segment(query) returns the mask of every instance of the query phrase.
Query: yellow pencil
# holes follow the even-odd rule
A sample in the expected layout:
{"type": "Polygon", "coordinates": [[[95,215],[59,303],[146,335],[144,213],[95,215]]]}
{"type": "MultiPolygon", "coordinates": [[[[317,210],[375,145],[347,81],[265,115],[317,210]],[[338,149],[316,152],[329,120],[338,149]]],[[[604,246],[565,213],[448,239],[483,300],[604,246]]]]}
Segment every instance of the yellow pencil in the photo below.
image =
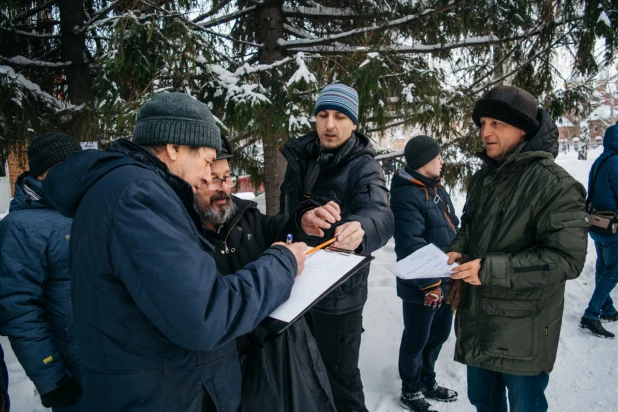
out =
{"type": "Polygon", "coordinates": [[[309,255],[329,245],[337,240],[337,237],[335,237],[331,239],[317,246],[316,246],[309,250],[305,252],[305,255],[309,255]]]}

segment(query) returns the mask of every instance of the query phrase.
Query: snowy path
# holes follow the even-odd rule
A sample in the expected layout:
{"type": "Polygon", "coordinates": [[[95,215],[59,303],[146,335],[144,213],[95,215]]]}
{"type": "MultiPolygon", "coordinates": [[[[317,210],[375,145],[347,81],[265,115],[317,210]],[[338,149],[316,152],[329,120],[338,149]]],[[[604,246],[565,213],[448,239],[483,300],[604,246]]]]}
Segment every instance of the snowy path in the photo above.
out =
{"type": "MultiPolygon", "coordinates": [[[[593,242],[589,241],[587,261],[582,275],[576,280],[567,282],[565,311],[557,362],[551,375],[547,392],[551,412],[609,412],[618,411],[618,341],[597,338],[583,332],[577,325],[594,287],[594,265],[596,258],[593,242]]],[[[377,252],[371,269],[369,299],[364,311],[364,324],[366,331],[363,335],[360,363],[367,401],[367,406],[371,412],[398,412],[403,410],[398,406],[401,382],[398,376],[397,363],[399,345],[402,329],[401,300],[396,296],[395,279],[386,267],[395,261],[393,240],[377,252]]],[[[459,391],[460,400],[451,404],[436,404],[439,410],[445,412],[473,412],[474,408],[467,402],[465,366],[452,361],[454,349],[454,334],[444,346],[437,364],[438,383],[459,391]]],[[[9,368],[11,401],[14,411],[23,412],[46,411],[39,403],[34,388],[15,359],[6,338],[0,337],[9,368]]],[[[589,153],[589,161],[578,161],[574,152],[559,156],[557,162],[567,169],[573,176],[586,186],[589,168],[594,160],[601,152],[597,149],[589,153]]],[[[465,197],[454,197],[454,202],[460,214],[465,197]]],[[[618,334],[618,324],[604,324],[608,330],[618,334]]],[[[611,295],[618,301],[618,289],[611,295]]],[[[255,200],[263,202],[263,196],[255,200]]]]}

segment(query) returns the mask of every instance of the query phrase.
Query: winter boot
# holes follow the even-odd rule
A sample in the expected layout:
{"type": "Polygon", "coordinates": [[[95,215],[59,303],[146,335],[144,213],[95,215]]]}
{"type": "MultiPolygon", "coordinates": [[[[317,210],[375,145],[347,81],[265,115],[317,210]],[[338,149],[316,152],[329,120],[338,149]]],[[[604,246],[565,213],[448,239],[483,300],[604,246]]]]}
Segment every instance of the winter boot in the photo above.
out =
{"type": "Polygon", "coordinates": [[[434,387],[431,389],[422,385],[422,392],[425,398],[443,402],[452,402],[458,400],[458,394],[456,391],[440,386],[436,383],[434,387]]]}
{"type": "Polygon", "coordinates": [[[583,317],[582,316],[580,324],[580,328],[588,330],[594,335],[600,337],[609,338],[613,338],[616,336],[613,334],[602,327],[600,320],[593,320],[583,317]]]}
{"type": "Polygon", "coordinates": [[[414,412],[439,412],[432,407],[430,403],[427,402],[421,391],[413,393],[402,393],[399,404],[405,409],[414,412]]]}
{"type": "Polygon", "coordinates": [[[611,315],[601,315],[601,320],[605,322],[613,322],[618,321],[618,313],[615,313],[611,315]]]}

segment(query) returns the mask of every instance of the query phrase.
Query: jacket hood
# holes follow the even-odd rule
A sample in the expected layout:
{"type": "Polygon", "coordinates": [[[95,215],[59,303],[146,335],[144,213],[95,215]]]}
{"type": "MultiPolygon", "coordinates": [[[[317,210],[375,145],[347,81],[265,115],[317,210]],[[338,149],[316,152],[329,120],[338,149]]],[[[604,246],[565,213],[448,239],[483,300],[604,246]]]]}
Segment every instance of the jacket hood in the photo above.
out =
{"type": "MultiPolygon", "coordinates": [[[[558,136],[559,134],[557,127],[547,112],[543,109],[539,107],[537,118],[540,122],[540,126],[537,132],[532,137],[528,138],[517,147],[514,151],[509,154],[502,163],[488,157],[485,149],[477,154],[487,165],[494,168],[498,168],[503,164],[517,160],[523,153],[540,152],[549,153],[555,159],[559,152],[558,136]]],[[[531,158],[532,156],[527,156],[531,158]]]]}
{"type": "Polygon", "coordinates": [[[618,154],[618,125],[613,125],[607,129],[604,136],[603,143],[604,149],[609,150],[613,152],[618,154]]]}
{"type": "Polygon", "coordinates": [[[39,181],[30,175],[30,172],[25,172],[19,176],[15,184],[15,191],[14,198],[11,200],[9,212],[12,212],[17,210],[34,209],[40,209],[53,208],[53,206],[45,195],[43,186],[43,182],[39,181]],[[42,198],[37,200],[27,194],[26,186],[37,194],[42,198]]]}
{"type": "Polygon", "coordinates": [[[326,167],[335,167],[340,164],[349,162],[352,159],[367,154],[374,158],[376,154],[374,149],[368,137],[360,133],[355,131],[347,142],[340,147],[334,150],[325,150],[320,148],[316,130],[305,135],[290,141],[284,145],[283,153],[287,160],[290,161],[289,156],[299,161],[309,155],[317,157],[324,153],[332,153],[333,158],[326,167]]]}
{"type": "Polygon", "coordinates": [[[84,194],[101,178],[116,168],[128,165],[135,165],[153,170],[167,170],[166,166],[153,155],[137,145],[127,140],[121,139],[114,143],[113,147],[104,152],[93,150],[87,150],[73,156],[52,168],[43,183],[43,187],[49,201],[62,215],[72,218],[84,194]]]}
{"type": "Polygon", "coordinates": [[[391,186],[391,191],[392,191],[401,186],[411,185],[420,186],[418,183],[414,183],[409,179],[413,179],[421,183],[426,187],[433,188],[440,182],[440,178],[430,178],[423,175],[415,171],[409,169],[405,167],[400,168],[402,169],[397,170],[393,176],[391,186]]]}

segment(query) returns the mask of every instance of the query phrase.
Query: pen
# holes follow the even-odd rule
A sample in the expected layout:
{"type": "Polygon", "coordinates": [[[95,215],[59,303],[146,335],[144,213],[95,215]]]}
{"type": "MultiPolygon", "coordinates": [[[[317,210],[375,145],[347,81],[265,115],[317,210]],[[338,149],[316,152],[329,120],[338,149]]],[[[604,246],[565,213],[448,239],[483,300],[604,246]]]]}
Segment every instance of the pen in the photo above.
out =
{"type": "Polygon", "coordinates": [[[287,244],[292,244],[293,242],[293,236],[292,234],[287,234],[286,243],[287,244]]]}
{"type": "Polygon", "coordinates": [[[323,248],[336,241],[337,241],[337,237],[335,237],[305,252],[305,255],[309,255],[317,251],[318,250],[323,248]]]}

